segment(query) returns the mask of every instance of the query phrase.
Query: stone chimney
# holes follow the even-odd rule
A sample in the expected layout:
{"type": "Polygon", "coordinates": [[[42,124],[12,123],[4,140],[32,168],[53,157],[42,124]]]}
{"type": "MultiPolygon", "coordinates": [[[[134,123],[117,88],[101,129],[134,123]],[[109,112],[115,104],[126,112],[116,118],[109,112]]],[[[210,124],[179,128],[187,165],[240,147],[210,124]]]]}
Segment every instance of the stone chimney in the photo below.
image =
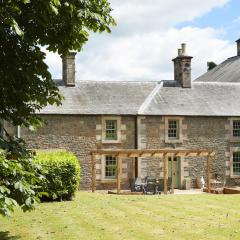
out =
{"type": "Polygon", "coordinates": [[[237,45],[237,56],[240,56],[240,39],[239,39],[236,41],[237,45]]]}
{"type": "Polygon", "coordinates": [[[62,78],[66,86],[72,87],[75,86],[75,60],[76,52],[70,52],[66,55],[62,56],[62,78]]]}
{"type": "Polygon", "coordinates": [[[174,80],[178,81],[184,89],[185,88],[191,88],[191,61],[193,57],[187,55],[186,50],[186,45],[184,42],[179,50],[178,48],[178,56],[172,60],[174,63],[174,80]]]}

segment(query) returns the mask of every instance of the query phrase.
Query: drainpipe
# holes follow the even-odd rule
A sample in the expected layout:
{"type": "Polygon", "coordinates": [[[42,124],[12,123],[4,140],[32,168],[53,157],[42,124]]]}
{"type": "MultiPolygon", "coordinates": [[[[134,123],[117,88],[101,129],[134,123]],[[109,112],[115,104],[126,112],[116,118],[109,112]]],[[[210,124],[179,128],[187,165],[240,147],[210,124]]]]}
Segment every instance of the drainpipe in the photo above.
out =
{"type": "Polygon", "coordinates": [[[18,124],[17,129],[17,138],[21,138],[21,128],[18,124]]]}
{"type": "Polygon", "coordinates": [[[3,122],[1,118],[0,121],[0,137],[3,137],[3,122]]]}
{"type": "MultiPolygon", "coordinates": [[[[134,145],[135,149],[138,149],[138,117],[136,114],[135,119],[135,147],[134,145]]],[[[138,177],[138,157],[135,157],[135,177],[138,177]]]]}

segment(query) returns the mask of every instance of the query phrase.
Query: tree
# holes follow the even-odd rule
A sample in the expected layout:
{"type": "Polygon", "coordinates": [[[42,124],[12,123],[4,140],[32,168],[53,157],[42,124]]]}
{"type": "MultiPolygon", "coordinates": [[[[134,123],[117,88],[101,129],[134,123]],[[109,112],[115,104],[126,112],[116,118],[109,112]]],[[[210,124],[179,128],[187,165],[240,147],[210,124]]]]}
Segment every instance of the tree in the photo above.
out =
{"type": "Polygon", "coordinates": [[[216,67],[218,65],[214,62],[210,61],[211,62],[207,62],[208,71],[209,71],[216,67]]]}
{"type": "Polygon", "coordinates": [[[89,32],[101,32],[105,31],[110,32],[110,26],[116,24],[110,14],[112,10],[107,0],[43,0],[39,1],[29,0],[6,0],[0,2],[0,81],[0,119],[8,120],[15,125],[23,125],[27,126],[40,123],[40,118],[35,113],[48,104],[60,104],[62,98],[58,91],[57,87],[53,82],[47,66],[44,62],[45,55],[40,46],[46,46],[49,51],[56,52],[61,55],[65,54],[70,50],[80,51],[83,45],[88,40],[89,32]]]}
{"type": "Polygon", "coordinates": [[[11,154],[7,148],[5,151],[1,150],[0,153],[0,215],[9,216],[14,209],[14,207],[19,205],[24,211],[33,210],[35,203],[39,201],[39,197],[42,194],[38,191],[38,185],[42,180],[42,176],[38,173],[39,168],[37,164],[34,163],[31,152],[26,150],[24,143],[20,140],[16,141],[13,141],[11,145],[12,150],[11,154]],[[18,158],[13,158],[13,155],[18,158]]]}
{"type": "MultiPolygon", "coordinates": [[[[10,122],[14,125],[35,126],[39,126],[42,122],[41,118],[37,115],[38,111],[48,104],[61,104],[62,97],[59,92],[44,61],[46,56],[41,47],[45,46],[49,51],[56,52],[61,55],[67,54],[69,50],[80,51],[83,45],[87,42],[90,32],[110,32],[110,27],[116,24],[111,15],[112,10],[107,0],[43,0],[39,1],[35,0],[0,0],[0,105],[0,120],[5,120],[10,122]]],[[[14,162],[11,158],[9,164],[13,164],[11,168],[13,172],[3,176],[3,171],[0,172],[0,186],[8,180],[12,185],[11,186],[17,187],[15,178],[13,173],[17,171],[13,166],[17,166],[34,174],[34,167],[30,161],[26,161],[26,155],[23,156],[18,154],[14,162]]],[[[20,148],[24,150],[25,146],[11,138],[6,139],[0,136],[0,148],[5,148],[8,159],[14,149],[21,154],[20,148]]],[[[24,206],[27,204],[20,201],[11,194],[11,188],[4,187],[0,189],[0,209],[7,207],[3,204],[6,200],[11,206],[15,202],[24,206]],[[12,196],[13,201],[9,200],[12,196]],[[8,195],[8,201],[6,197],[8,195]]],[[[23,177],[26,185],[36,180],[23,177]]],[[[6,165],[6,161],[1,157],[0,167],[6,165]]],[[[31,159],[28,155],[27,159],[31,159]]]]}

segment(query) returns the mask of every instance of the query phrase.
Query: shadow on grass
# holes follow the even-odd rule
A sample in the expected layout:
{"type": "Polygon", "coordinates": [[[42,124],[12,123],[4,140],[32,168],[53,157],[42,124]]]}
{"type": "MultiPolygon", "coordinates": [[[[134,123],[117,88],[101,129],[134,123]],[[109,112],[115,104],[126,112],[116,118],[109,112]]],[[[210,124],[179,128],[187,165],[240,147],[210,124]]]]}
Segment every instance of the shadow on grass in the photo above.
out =
{"type": "Polygon", "coordinates": [[[0,240],[17,240],[22,238],[18,236],[11,236],[10,232],[6,231],[0,231],[0,240]]]}

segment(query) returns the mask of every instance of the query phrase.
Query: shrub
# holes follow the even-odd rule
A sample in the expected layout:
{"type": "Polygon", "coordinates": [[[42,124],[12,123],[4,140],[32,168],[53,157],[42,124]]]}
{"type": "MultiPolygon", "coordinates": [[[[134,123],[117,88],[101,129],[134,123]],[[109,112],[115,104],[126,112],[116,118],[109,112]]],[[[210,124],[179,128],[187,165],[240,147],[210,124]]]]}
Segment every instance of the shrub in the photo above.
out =
{"type": "Polygon", "coordinates": [[[75,193],[78,188],[80,180],[80,167],[79,162],[76,156],[70,152],[60,151],[53,152],[38,152],[35,159],[35,162],[40,165],[40,174],[46,178],[42,182],[40,189],[39,188],[40,192],[44,192],[48,200],[71,200],[75,193]]]}

